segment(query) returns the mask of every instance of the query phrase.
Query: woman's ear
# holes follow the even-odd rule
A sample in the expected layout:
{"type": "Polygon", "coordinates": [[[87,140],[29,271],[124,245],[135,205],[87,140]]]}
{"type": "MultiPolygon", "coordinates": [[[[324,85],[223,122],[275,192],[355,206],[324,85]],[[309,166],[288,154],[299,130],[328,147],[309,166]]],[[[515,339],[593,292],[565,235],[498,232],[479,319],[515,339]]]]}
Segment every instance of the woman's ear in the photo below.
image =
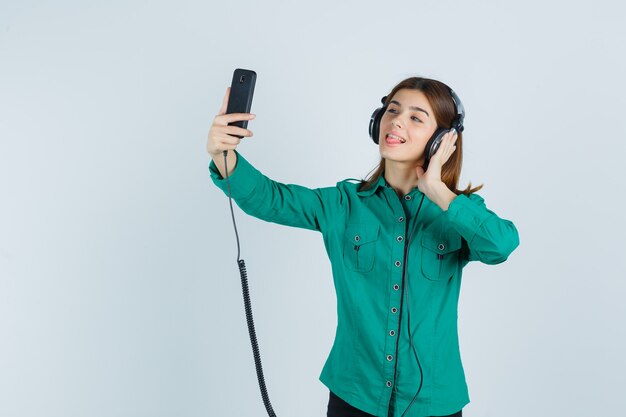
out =
{"type": "Polygon", "coordinates": [[[414,169],[416,170],[417,178],[419,179],[423,176],[425,172],[422,166],[418,166],[414,169]]]}

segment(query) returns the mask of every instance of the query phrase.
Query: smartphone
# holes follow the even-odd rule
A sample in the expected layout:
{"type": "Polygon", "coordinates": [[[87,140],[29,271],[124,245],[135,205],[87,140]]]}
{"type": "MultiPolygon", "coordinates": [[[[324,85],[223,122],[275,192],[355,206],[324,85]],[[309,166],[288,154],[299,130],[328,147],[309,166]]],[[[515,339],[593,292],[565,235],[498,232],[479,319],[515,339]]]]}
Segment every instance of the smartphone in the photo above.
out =
{"type": "MultiPolygon", "coordinates": [[[[239,69],[235,69],[231,85],[226,113],[250,113],[256,79],[256,74],[253,70],[239,69]]],[[[229,125],[237,126],[243,128],[247,128],[248,120],[229,123],[229,125]]]]}

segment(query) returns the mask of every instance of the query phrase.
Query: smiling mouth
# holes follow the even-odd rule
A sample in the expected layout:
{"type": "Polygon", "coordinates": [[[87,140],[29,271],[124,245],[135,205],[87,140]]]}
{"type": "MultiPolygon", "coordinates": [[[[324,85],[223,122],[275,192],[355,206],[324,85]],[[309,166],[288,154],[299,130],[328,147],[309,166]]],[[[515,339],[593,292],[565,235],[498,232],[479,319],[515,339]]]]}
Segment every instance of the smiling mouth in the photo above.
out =
{"type": "Polygon", "coordinates": [[[386,138],[387,142],[394,143],[400,143],[402,144],[406,142],[406,139],[403,138],[394,134],[393,134],[390,133],[386,135],[386,138]]]}

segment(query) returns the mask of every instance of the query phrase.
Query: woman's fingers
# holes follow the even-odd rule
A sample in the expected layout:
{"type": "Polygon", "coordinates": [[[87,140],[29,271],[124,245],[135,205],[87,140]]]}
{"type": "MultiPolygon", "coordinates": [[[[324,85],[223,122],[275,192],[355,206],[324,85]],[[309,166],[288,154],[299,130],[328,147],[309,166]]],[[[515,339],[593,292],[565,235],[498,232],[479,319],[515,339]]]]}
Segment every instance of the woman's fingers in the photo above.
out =
{"type": "Polygon", "coordinates": [[[453,129],[446,133],[446,134],[442,142],[442,146],[444,144],[446,149],[450,149],[454,144],[455,143],[458,136],[457,131],[453,129]]]}
{"type": "Polygon", "coordinates": [[[240,121],[251,120],[255,118],[255,115],[250,113],[233,113],[229,114],[221,114],[215,117],[214,124],[221,125],[227,125],[234,122],[240,121]]]}
{"type": "Polygon", "coordinates": [[[234,146],[238,145],[241,141],[242,140],[238,137],[233,136],[229,135],[226,135],[220,138],[220,144],[223,145],[234,145],[234,146]]]}
{"type": "Polygon", "coordinates": [[[228,135],[237,136],[249,137],[253,136],[253,132],[251,130],[243,128],[236,126],[223,126],[221,130],[228,135]]]}
{"type": "Polygon", "coordinates": [[[457,131],[453,129],[444,135],[441,143],[439,148],[433,157],[434,158],[435,156],[441,158],[442,165],[446,162],[451,155],[456,149],[455,143],[458,137],[457,131]]]}
{"type": "Polygon", "coordinates": [[[239,137],[232,136],[222,132],[218,132],[213,138],[212,144],[212,148],[215,153],[220,153],[226,150],[232,150],[236,149],[239,144],[241,140],[239,137]]]}
{"type": "Polygon", "coordinates": [[[222,145],[238,145],[240,142],[242,137],[249,137],[253,136],[253,132],[247,129],[240,128],[235,126],[225,126],[214,132],[213,140],[218,147],[222,145]]]}

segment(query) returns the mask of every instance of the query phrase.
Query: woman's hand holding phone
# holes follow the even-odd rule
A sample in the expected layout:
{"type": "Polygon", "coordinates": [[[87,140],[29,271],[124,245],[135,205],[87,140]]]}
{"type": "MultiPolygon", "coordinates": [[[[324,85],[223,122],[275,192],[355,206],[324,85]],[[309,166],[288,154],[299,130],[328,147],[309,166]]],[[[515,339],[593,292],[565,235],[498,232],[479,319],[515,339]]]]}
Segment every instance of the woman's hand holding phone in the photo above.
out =
{"type": "MultiPolygon", "coordinates": [[[[256,115],[249,113],[234,113],[226,114],[230,92],[230,86],[226,91],[219,113],[215,117],[208,133],[207,147],[207,151],[217,166],[222,176],[226,175],[224,165],[223,152],[228,151],[235,150],[240,142],[242,137],[250,137],[254,135],[251,130],[235,126],[229,126],[229,123],[240,121],[248,121],[254,119],[256,115]]],[[[236,156],[234,152],[228,152],[228,160],[229,176],[235,167],[236,160],[236,156]]]]}

